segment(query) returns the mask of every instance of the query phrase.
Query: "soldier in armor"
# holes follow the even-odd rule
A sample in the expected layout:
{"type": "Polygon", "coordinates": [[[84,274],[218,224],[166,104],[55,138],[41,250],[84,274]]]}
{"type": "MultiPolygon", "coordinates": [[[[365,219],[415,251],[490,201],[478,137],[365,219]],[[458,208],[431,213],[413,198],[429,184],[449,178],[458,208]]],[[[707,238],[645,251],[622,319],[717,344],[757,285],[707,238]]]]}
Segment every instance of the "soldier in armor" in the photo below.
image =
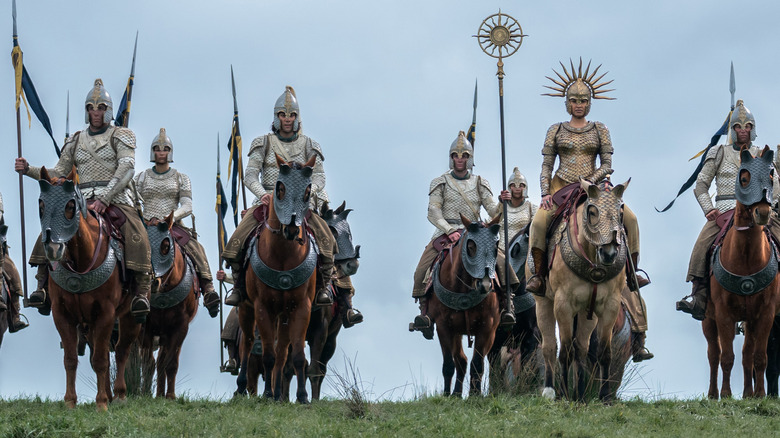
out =
{"type": "MultiPolygon", "coordinates": [[[[462,233],[461,214],[472,222],[480,221],[480,209],[484,208],[490,217],[494,217],[500,213],[500,208],[494,197],[488,181],[480,176],[472,173],[474,149],[462,130],[451,146],[449,152],[449,171],[432,180],[429,191],[428,219],[436,228],[431,240],[425,248],[415,271],[412,295],[419,303],[420,314],[415,317],[409,329],[421,331],[426,339],[433,339],[433,323],[427,315],[426,275],[439,253],[435,246],[436,241],[446,239],[447,243],[454,244],[459,240],[462,233]]],[[[504,253],[500,250],[496,260],[498,276],[504,290],[507,290],[506,277],[508,273],[510,291],[520,283],[514,272],[504,273],[504,253]]],[[[501,306],[500,326],[512,326],[515,322],[513,307],[510,299],[508,308],[506,299],[499,299],[501,306]]]]}
{"type": "MultiPolygon", "coordinates": [[[[27,327],[30,325],[20,319],[20,300],[23,295],[23,290],[19,273],[8,252],[7,245],[3,236],[2,243],[2,266],[4,278],[8,287],[8,304],[13,307],[11,314],[11,322],[9,326],[9,332],[14,333],[27,327]]],[[[2,196],[0,194],[0,224],[4,224],[4,212],[2,196]]],[[[0,299],[0,311],[8,310],[8,306],[0,299]]],[[[1,232],[5,235],[5,231],[1,232]]]]}
{"type": "Polygon", "coordinates": [[[164,128],[160,128],[160,132],[151,143],[150,161],[155,165],[135,176],[136,189],[143,200],[144,207],[143,211],[144,219],[148,221],[151,226],[155,226],[173,212],[174,226],[181,233],[186,233],[189,237],[184,247],[185,253],[193,260],[199,279],[200,290],[203,296],[204,305],[208,310],[211,317],[215,317],[218,313],[219,307],[219,295],[215,292],[209,265],[204,248],[196,239],[198,235],[182,224],[182,219],[192,214],[192,192],[191,181],[187,175],[170,166],[173,161],[173,145],[164,128]]]}
{"type": "MultiPolygon", "coordinates": [[[[717,220],[718,216],[736,208],[735,183],[740,165],[740,149],[747,148],[755,157],[762,150],[752,143],[756,136],[755,118],[742,101],[738,100],[729,122],[730,131],[729,144],[713,146],[707,153],[703,167],[697,177],[694,194],[707,220],[696,241],[690,259],[686,282],[692,282],[692,293],[676,303],[677,310],[691,314],[696,320],[703,320],[709,295],[709,269],[707,255],[720,230],[717,220]],[[709,191],[714,178],[716,186],[715,206],[712,203],[709,191]]],[[[775,239],[780,238],[780,232],[774,217],[768,226],[775,239]]],[[[778,178],[774,178],[774,190],[775,202],[780,194],[778,186],[778,178]]]]}
{"type": "MultiPolygon", "coordinates": [[[[614,90],[605,90],[601,88],[613,81],[599,82],[604,74],[593,80],[601,66],[590,72],[590,62],[582,74],[582,60],[576,70],[571,62],[571,73],[562,65],[565,76],[555,72],[561,81],[550,78],[556,86],[545,86],[557,92],[544,94],[555,97],[565,97],[566,110],[571,116],[570,121],[553,124],[548,130],[542,150],[543,161],[540,179],[542,198],[539,212],[535,215],[530,227],[529,246],[535,272],[526,263],[527,290],[541,296],[545,295],[548,257],[546,234],[557,206],[553,200],[553,194],[578,182],[581,177],[595,184],[608,177],[611,172],[613,149],[609,131],[603,123],[585,119],[589,113],[592,99],[614,99],[601,94],[614,90]],[[557,157],[560,164],[553,177],[553,168],[557,157]],[[597,156],[599,160],[599,168],[595,167],[597,156]]],[[[640,243],[638,223],[635,215],[626,204],[624,210],[624,222],[629,250],[634,267],[638,267],[640,243]]],[[[638,342],[636,350],[641,353],[635,359],[645,360],[653,356],[644,346],[645,332],[637,334],[638,342]]],[[[637,274],[637,284],[634,284],[632,275],[627,276],[629,289],[636,291],[648,284],[649,280],[637,274]]],[[[644,312],[643,306],[629,306],[631,313],[644,312]]],[[[645,315],[635,315],[645,320],[645,315]]]]}
{"type": "MultiPolygon", "coordinates": [[[[247,239],[259,222],[252,214],[260,204],[269,204],[278,175],[278,170],[275,158],[275,153],[286,161],[305,162],[314,155],[316,159],[312,177],[311,215],[308,219],[308,225],[312,231],[319,250],[319,273],[318,290],[313,305],[318,306],[332,305],[333,301],[330,290],[331,280],[334,274],[334,253],[338,252],[335,239],[326,223],[317,213],[324,202],[328,201],[325,185],[326,180],[323,165],[324,156],[318,143],[302,133],[302,127],[299,107],[293,87],[288,86],[275,103],[272,132],[254,139],[250,147],[248,164],[245,171],[244,184],[256,197],[252,207],[248,209],[230,239],[223,253],[223,259],[230,265],[234,280],[234,292],[225,299],[226,304],[236,306],[245,296],[244,256],[247,239]]],[[[362,315],[352,307],[350,298],[347,302],[347,320],[353,324],[362,321],[362,315]]],[[[350,295],[355,293],[350,284],[350,295]]]]}
{"type": "MultiPolygon", "coordinates": [[[[78,187],[89,204],[88,208],[98,214],[104,214],[108,210],[117,215],[123,215],[126,219],[121,228],[124,239],[125,264],[130,273],[132,295],[131,312],[138,322],[144,322],[149,310],[149,297],[151,289],[151,269],[150,247],[144,224],[138,211],[134,206],[135,197],[129,185],[134,175],[135,135],[130,129],[114,126],[112,101],[101,80],[96,79],[92,90],[88,93],[85,103],[85,120],[88,126],[85,130],[76,133],[68,139],[63,147],[61,156],[54,168],[48,171],[52,177],[65,177],[75,165],[79,180],[78,187]]],[[[48,282],[48,264],[39,234],[28,263],[38,268],[36,278],[38,282],[37,288],[29,297],[30,305],[38,308],[40,313],[49,314],[50,306],[46,289],[48,282]]],[[[36,180],[40,180],[40,167],[30,166],[25,158],[16,158],[15,170],[36,180]]]]}
{"type": "MultiPolygon", "coordinates": [[[[538,209],[536,205],[527,200],[527,181],[524,175],[515,167],[511,176],[508,181],[507,186],[509,190],[503,191],[499,197],[500,201],[508,201],[507,210],[508,234],[510,243],[532,220],[538,209]]],[[[501,227],[499,243],[500,250],[505,252],[503,234],[503,221],[500,221],[501,227]]]]}

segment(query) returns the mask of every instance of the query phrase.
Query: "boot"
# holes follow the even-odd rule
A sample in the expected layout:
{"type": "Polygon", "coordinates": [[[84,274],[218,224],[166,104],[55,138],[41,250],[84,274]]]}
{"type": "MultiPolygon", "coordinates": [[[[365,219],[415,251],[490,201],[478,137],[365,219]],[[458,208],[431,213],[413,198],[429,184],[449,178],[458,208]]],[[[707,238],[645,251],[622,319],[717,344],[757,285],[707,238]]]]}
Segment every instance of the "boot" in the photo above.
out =
{"type": "Polygon", "coordinates": [[[632,333],[632,348],[633,362],[637,363],[646,360],[651,360],[655,355],[648,350],[645,345],[646,334],[644,331],[639,333],[632,333]]]}
{"type": "Polygon", "coordinates": [[[0,311],[4,311],[8,310],[8,308],[4,301],[0,301],[0,311]]]}
{"type": "Polygon", "coordinates": [[[314,299],[313,307],[326,307],[334,304],[331,282],[334,269],[332,259],[328,260],[321,255],[321,263],[318,272],[320,276],[319,280],[317,283],[318,288],[314,299]]]}
{"type": "Polygon", "coordinates": [[[219,311],[219,307],[220,301],[219,296],[216,292],[214,288],[212,280],[200,278],[201,292],[203,296],[203,304],[207,309],[209,313],[210,317],[214,318],[218,315],[219,311]]]}
{"type": "Polygon", "coordinates": [[[234,306],[238,306],[242,302],[245,295],[245,274],[242,268],[234,265],[231,269],[233,276],[233,290],[225,299],[225,305],[234,306]]]}
{"type": "Polygon", "coordinates": [[[51,313],[51,303],[47,291],[47,289],[49,276],[48,265],[37,265],[37,272],[35,277],[37,281],[37,286],[35,291],[28,296],[28,306],[37,308],[40,314],[46,316],[51,313]]]}
{"type": "Polygon", "coordinates": [[[639,274],[638,262],[639,254],[637,253],[632,253],[631,258],[633,263],[634,271],[635,277],[636,275],[637,284],[634,283],[632,275],[627,277],[627,283],[630,290],[636,291],[645,286],[650,284],[650,280],[639,274]]]}
{"type": "Polygon", "coordinates": [[[134,296],[131,303],[131,314],[139,324],[144,324],[150,311],[149,296],[151,292],[151,277],[149,274],[141,273],[137,273],[134,279],[133,292],[134,296]]]}
{"type": "Polygon", "coordinates": [[[502,299],[504,303],[503,309],[500,314],[500,320],[499,327],[508,331],[511,331],[516,321],[514,309],[514,301],[510,295],[508,299],[505,295],[502,299]]]}
{"type": "Polygon", "coordinates": [[[691,314],[693,318],[700,321],[704,320],[708,297],[708,286],[704,279],[694,277],[692,284],[692,293],[688,296],[676,303],[676,310],[691,314]]]}
{"type": "Polygon", "coordinates": [[[19,300],[18,296],[15,300],[12,296],[11,301],[12,306],[14,309],[14,314],[13,318],[9,327],[9,332],[14,333],[19,331],[29,326],[27,322],[20,320],[20,306],[19,300]]]}
{"type": "Polygon", "coordinates": [[[223,366],[222,371],[230,373],[232,375],[239,375],[239,370],[236,358],[236,345],[234,342],[230,342],[226,341],[225,345],[228,351],[228,359],[223,366]]]}
{"type": "Polygon", "coordinates": [[[538,296],[545,296],[546,292],[546,287],[545,280],[548,274],[547,269],[547,256],[546,252],[538,248],[531,248],[531,255],[533,259],[535,273],[528,280],[526,286],[526,290],[538,296]]]}
{"type": "Polygon", "coordinates": [[[415,321],[409,324],[409,331],[421,331],[425,339],[432,340],[433,338],[433,323],[430,318],[426,314],[427,300],[426,296],[418,298],[420,311],[420,315],[415,316],[414,320],[415,321]]]}
{"type": "Polygon", "coordinates": [[[363,321],[363,317],[362,313],[358,310],[353,308],[352,304],[352,300],[353,294],[347,292],[343,300],[342,315],[342,322],[344,328],[349,328],[363,321]]]}

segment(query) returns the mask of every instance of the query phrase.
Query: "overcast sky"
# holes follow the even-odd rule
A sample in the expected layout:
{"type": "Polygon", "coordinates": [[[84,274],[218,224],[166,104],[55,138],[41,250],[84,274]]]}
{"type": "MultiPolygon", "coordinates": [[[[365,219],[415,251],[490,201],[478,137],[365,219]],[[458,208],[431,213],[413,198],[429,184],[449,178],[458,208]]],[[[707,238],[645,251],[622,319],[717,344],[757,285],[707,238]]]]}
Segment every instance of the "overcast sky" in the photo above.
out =
{"type": "MultiPolygon", "coordinates": [[[[117,108],[128,77],[135,33],[139,30],[137,66],[130,125],[137,135],[136,173],[148,167],[149,143],[163,126],[174,143],[176,168],[192,177],[197,228],[215,271],[217,266],[214,177],[217,133],[223,144],[223,178],[228,173],[224,145],[229,137],[232,114],[230,64],[234,67],[245,155],[252,139],[269,131],[275,101],[287,84],[296,88],[305,132],[323,145],[329,197],[336,203],[347,200],[355,243],[361,245],[361,268],[353,280],[357,291],[354,303],[365,315],[365,323],[342,332],[331,369],[344,370],[346,357],[353,361],[372,396],[399,399],[442,390],[441,355],[438,344],[406,329],[418,309],[411,299],[412,273],[433,229],[426,217],[428,182],[446,170],[449,144],[471,123],[474,80],[479,81],[475,172],[489,180],[497,195],[501,180],[496,61],[482,52],[473,36],[484,18],[501,10],[517,19],[528,36],[516,54],[505,60],[505,111],[508,172],[516,165],[528,177],[531,200],[538,204],[542,144],[549,125],[568,119],[562,99],[543,96],[551,68],[578,56],[604,66],[616,101],[595,101],[588,119],[602,121],[609,127],[615,149],[613,182],[633,180],[624,198],[638,216],[642,234],[641,264],[654,282],[642,290],[649,312],[648,348],[657,356],[639,368],[641,378],[623,391],[626,396],[691,398],[704,394],[708,384],[706,345],[699,323],[674,309],[674,303],[691,289],[684,281],[690,251],[705,219],[691,192],[684,194],[670,212],[658,214],[696,167],[687,160],[706,145],[729,111],[729,62],[734,61],[738,99],[743,99],[756,118],[757,143],[774,147],[780,141],[774,75],[780,68],[777,56],[779,6],[775,2],[677,1],[514,2],[510,1],[275,2],[255,1],[122,2],[18,0],[18,29],[24,60],[61,143],[65,130],[66,93],[70,91],[71,133],[83,128],[83,100],[97,77],[102,78],[117,108]]],[[[66,387],[58,334],[51,319],[28,308],[29,329],[6,335],[0,355],[0,398],[37,395],[61,400],[66,387]]],[[[201,307],[183,346],[177,391],[195,397],[228,397],[234,389],[234,377],[219,373],[219,323],[201,307]]],[[[12,166],[16,151],[13,72],[9,55],[0,73],[0,177],[12,259],[22,267],[18,182],[12,166]]],[[[48,136],[33,115],[31,130],[23,120],[24,155],[31,164],[53,166],[57,159],[48,136]]],[[[37,183],[25,177],[27,256],[40,229],[36,216],[37,183]]],[[[81,401],[94,401],[93,374],[86,359],[81,359],[77,389],[81,401]]],[[[11,4],[6,0],[0,10],[0,35],[7,36],[7,54],[12,50],[11,4]]],[[[28,270],[29,290],[35,289],[34,270],[28,270]]],[[[742,368],[735,366],[734,383],[738,387],[742,368]]],[[[336,395],[327,384],[325,394],[336,395]]]]}

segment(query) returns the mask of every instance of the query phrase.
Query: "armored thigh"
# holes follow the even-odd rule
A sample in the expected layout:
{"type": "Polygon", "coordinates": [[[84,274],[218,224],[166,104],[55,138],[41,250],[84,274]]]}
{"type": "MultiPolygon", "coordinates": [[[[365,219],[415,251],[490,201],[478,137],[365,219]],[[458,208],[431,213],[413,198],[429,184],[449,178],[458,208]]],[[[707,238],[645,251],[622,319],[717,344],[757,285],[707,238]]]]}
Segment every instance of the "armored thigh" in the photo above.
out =
{"type": "Polygon", "coordinates": [[[126,221],[121,228],[125,242],[124,255],[125,253],[125,262],[128,269],[136,272],[147,273],[152,271],[150,246],[147,233],[144,224],[135,209],[129,205],[121,204],[113,204],[123,212],[126,217],[126,221]]]}
{"type": "Polygon", "coordinates": [[[8,281],[11,292],[19,296],[23,296],[22,283],[21,285],[20,275],[15,265],[10,257],[6,253],[3,263],[3,267],[4,273],[8,281]]]}
{"type": "Polygon", "coordinates": [[[627,242],[630,254],[640,253],[640,242],[638,222],[636,215],[633,212],[628,206],[624,204],[624,209],[623,213],[624,221],[624,226],[626,230],[627,238],[628,242],[627,242]]]}
{"type": "Polygon", "coordinates": [[[687,282],[692,281],[694,277],[703,278],[708,278],[708,267],[707,252],[712,245],[720,230],[716,221],[707,221],[701,231],[694,245],[689,264],[688,273],[686,279],[687,282]]]}
{"type": "Polygon", "coordinates": [[[185,250],[191,257],[195,265],[196,270],[198,273],[199,277],[208,280],[212,280],[212,276],[210,272],[210,269],[205,251],[202,245],[198,241],[191,237],[185,246],[185,250]]]}
{"type": "Polygon", "coordinates": [[[425,286],[424,282],[427,269],[428,270],[438,254],[433,245],[434,240],[431,240],[424,250],[417,267],[414,273],[413,298],[423,297],[425,294],[425,286]]]}
{"type": "Polygon", "coordinates": [[[536,248],[547,251],[546,233],[552,219],[555,209],[547,210],[540,208],[534,216],[530,226],[529,243],[529,248],[536,248]]]}
{"type": "Polygon", "coordinates": [[[29,265],[34,266],[44,265],[48,263],[48,259],[46,258],[45,251],[43,245],[41,241],[41,234],[39,233],[34,245],[29,260],[29,265]]]}
{"type": "Polygon", "coordinates": [[[226,318],[224,326],[221,332],[221,340],[224,341],[236,343],[240,329],[239,321],[237,311],[237,307],[233,307],[226,318]]]}
{"type": "Polygon", "coordinates": [[[351,276],[344,276],[346,277],[338,278],[333,280],[333,284],[339,288],[348,291],[350,295],[354,295],[355,291],[354,287],[351,281],[351,276]]]}
{"type": "Polygon", "coordinates": [[[771,216],[769,226],[770,232],[776,241],[780,243],[780,220],[775,212],[771,216]]]}
{"type": "Polygon", "coordinates": [[[631,332],[642,333],[647,331],[647,323],[646,306],[644,301],[640,294],[631,291],[625,286],[622,291],[622,300],[626,307],[630,316],[631,322],[631,332]]]}
{"type": "Polygon", "coordinates": [[[253,206],[248,209],[233,233],[230,238],[223,252],[223,259],[231,263],[243,264],[243,248],[248,237],[255,228],[258,223],[253,214],[257,206],[253,206]]]}
{"type": "Polygon", "coordinates": [[[313,212],[308,220],[308,224],[313,234],[319,248],[321,257],[325,260],[330,260],[331,265],[332,263],[334,254],[338,252],[335,240],[325,220],[313,212]]]}
{"type": "MultiPolygon", "coordinates": [[[[496,261],[498,277],[500,282],[502,286],[506,287],[505,260],[505,256],[503,251],[499,249],[497,255],[496,261]]],[[[509,284],[513,287],[510,289],[515,289],[520,282],[515,272],[510,265],[509,274],[509,284]]]]}

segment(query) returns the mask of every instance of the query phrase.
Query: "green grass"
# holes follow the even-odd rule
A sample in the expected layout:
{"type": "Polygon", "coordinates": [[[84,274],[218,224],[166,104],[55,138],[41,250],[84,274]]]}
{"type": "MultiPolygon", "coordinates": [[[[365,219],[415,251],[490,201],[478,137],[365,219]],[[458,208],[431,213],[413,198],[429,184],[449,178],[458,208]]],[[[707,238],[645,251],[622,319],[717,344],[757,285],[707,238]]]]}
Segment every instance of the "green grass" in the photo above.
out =
{"type": "Polygon", "coordinates": [[[97,413],[93,404],[83,404],[72,410],[66,409],[63,403],[36,399],[0,400],[0,437],[169,437],[212,436],[227,437],[260,436],[389,436],[418,437],[435,436],[456,437],[495,436],[504,435],[568,437],[623,436],[775,436],[780,428],[780,401],[774,399],[713,401],[701,400],[644,402],[639,400],[620,402],[608,407],[598,403],[581,404],[559,401],[553,402],[535,396],[509,397],[502,396],[462,400],[439,397],[431,397],[409,402],[366,402],[361,413],[352,403],[341,400],[320,401],[308,406],[271,402],[256,398],[245,398],[224,402],[182,399],[171,401],[143,398],[130,399],[125,405],[111,405],[106,413],[97,413]]]}

